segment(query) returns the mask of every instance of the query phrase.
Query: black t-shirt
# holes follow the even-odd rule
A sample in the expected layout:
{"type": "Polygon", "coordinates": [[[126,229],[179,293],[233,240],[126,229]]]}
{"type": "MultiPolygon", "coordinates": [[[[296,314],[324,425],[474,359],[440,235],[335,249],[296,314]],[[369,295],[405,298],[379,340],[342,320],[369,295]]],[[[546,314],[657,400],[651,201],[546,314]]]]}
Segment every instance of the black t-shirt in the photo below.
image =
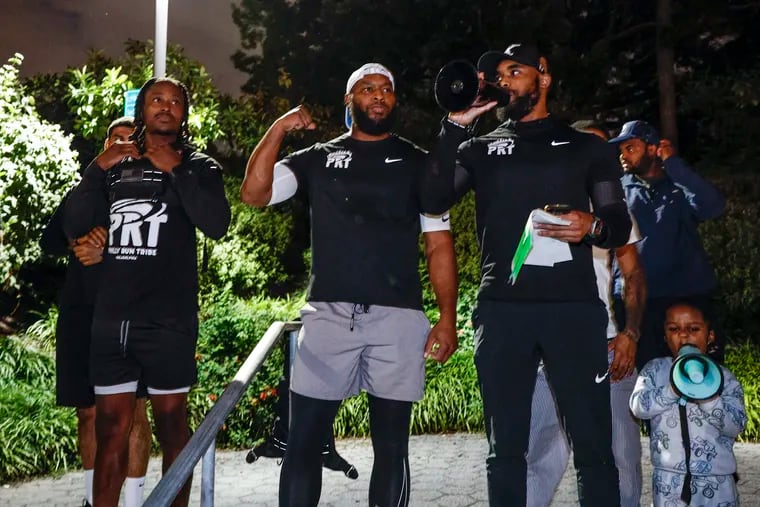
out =
{"type": "Polygon", "coordinates": [[[314,301],[339,301],[420,309],[421,305],[421,290],[418,268],[419,215],[424,211],[421,200],[426,153],[407,140],[395,136],[379,141],[361,142],[345,134],[326,143],[319,143],[279,161],[296,175],[300,191],[306,192],[311,209],[312,266],[307,298],[314,301]]]}
{"type": "Polygon", "coordinates": [[[95,304],[95,317],[118,320],[162,318],[192,316],[197,310],[198,277],[197,272],[196,227],[212,238],[222,237],[229,224],[230,212],[223,188],[220,165],[211,158],[196,152],[186,151],[181,164],[170,175],[155,168],[147,158],[119,163],[106,172],[93,163],[85,171],[83,179],[67,202],[65,225],[68,233],[74,235],[106,216],[109,224],[107,246],[104,250],[102,271],[95,304]]]}
{"type": "MultiPolygon", "coordinates": [[[[579,132],[548,117],[538,121],[504,124],[489,134],[463,142],[458,151],[457,186],[460,194],[471,188],[475,189],[477,233],[481,248],[482,275],[479,298],[486,300],[551,302],[572,301],[599,301],[593,268],[591,246],[584,242],[570,245],[572,260],[549,267],[524,265],[514,285],[508,283],[511,270],[511,262],[531,210],[553,203],[569,204],[573,209],[589,212],[592,189],[596,183],[607,182],[616,187],[616,195],[622,196],[619,180],[621,171],[614,148],[593,135],[579,132]]],[[[622,197],[617,205],[606,207],[601,213],[627,214],[622,197]]]]}

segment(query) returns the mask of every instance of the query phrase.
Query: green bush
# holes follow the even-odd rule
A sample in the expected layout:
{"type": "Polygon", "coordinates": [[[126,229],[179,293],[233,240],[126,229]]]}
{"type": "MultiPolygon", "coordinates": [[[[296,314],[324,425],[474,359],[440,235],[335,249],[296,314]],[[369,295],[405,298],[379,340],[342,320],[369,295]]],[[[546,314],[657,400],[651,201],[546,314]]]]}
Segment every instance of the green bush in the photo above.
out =
{"type": "Polygon", "coordinates": [[[34,108],[34,98],[25,94],[18,78],[19,69],[24,57],[17,55],[0,68],[0,291],[20,288],[22,284],[18,276],[21,266],[38,261],[41,254],[39,238],[48,218],[77,177],[76,153],[70,149],[71,137],[66,135],[60,128],[41,119],[34,108]]]}
{"type": "Polygon", "coordinates": [[[484,427],[482,404],[472,350],[468,348],[457,352],[443,365],[431,361],[427,363],[425,395],[422,401],[414,405],[411,427],[412,433],[417,434],[462,431],[470,432],[483,431],[484,427]]]}
{"type": "Polygon", "coordinates": [[[40,318],[29,326],[24,333],[25,341],[26,341],[42,351],[48,353],[53,353],[56,345],[56,326],[59,312],[57,306],[50,306],[45,314],[37,314],[40,318]]]}
{"type": "Polygon", "coordinates": [[[4,482],[35,475],[57,472],[78,464],[76,423],[74,410],[55,406],[54,382],[55,374],[53,360],[49,355],[36,350],[22,337],[0,337],[0,440],[3,444],[0,448],[0,481],[4,482]]]}
{"type": "Polygon", "coordinates": [[[760,343],[760,237],[757,233],[757,225],[760,221],[760,183],[757,178],[749,175],[716,177],[715,182],[727,198],[727,205],[724,214],[718,219],[705,222],[700,227],[703,243],[715,269],[719,285],[718,307],[720,316],[719,329],[731,340],[751,339],[756,345],[760,343]]]}
{"type": "Polygon", "coordinates": [[[760,442],[760,347],[749,342],[727,346],[725,358],[725,365],[737,378],[743,387],[744,391],[745,406],[748,418],[747,425],[743,433],[739,436],[739,440],[745,442],[760,442]]]}
{"type": "MultiPolygon", "coordinates": [[[[263,335],[274,321],[288,321],[297,318],[303,299],[258,299],[246,301],[220,296],[217,301],[211,302],[202,312],[197,351],[198,381],[189,396],[191,427],[197,427],[263,335]]],[[[283,371],[285,337],[280,345],[274,349],[258,373],[248,390],[228,418],[218,437],[218,445],[240,448],[249,446],[257,439],[265,435],[272,421],[275,390],[283,371]]]]}
{"type": "Polygon", "coordinates": [[[49,351],[42,351],[35,347],[32,340],[25,337],[21,338],[13,336],[1,336],[0,341],[0,382],[15,382],[28,385],[35,388],[46,389],[52,385],[54,377],[54,362],[49,351]]]}
{"type": "Polygon", "coordinates": [[[221,240],[210,243],[208,269],[201,277],[202,292],[211,294],[220,291],[246,298],[267,295],[284,295],[305,284],[307,268],[302,255],[308,241],[305,232],[297,227],[294,213],[298,214],[299,206],[298,202],[289,202],[279,206],[256,209],[241,203],[239,196],[241,180],[228,177],[225,184],[232,212],[232,223],[227,233],[221,240]]]}
{"type": "MultiPolygon", "coordinates": [[[[46,342],[44,330],[51,327],[56,312],[52,312],[36,326],[39,334],[0,338],[0,439],[7,444],[0,451],[0,480],[15,480],[29,476],[59,472],[78,464],[75,415],[73,410],[54,406],[54,363],[51,350],[38,348],[46,342]]],[[[191,427],[197,427],[260,338],[275,320],[293,320],[303,303],[303,298],[241,300],[229,295],[217,294],[216,299],[205,301],[202,307],[197,354],[199,379],[189,396],[191,427]]],[[[458,431],[481,431],[483,427],[482,407],[474,364],[470,326],[459,349],[445,365],[427,362],[425,397],[413,407],[411,430],[413,434],[458,431]]],[[[266,361],[248,390],[227,419],[217,437],[219,447],[246,448],[267,434],[272,421],[278,383],[282,375],[285,350],[283,341],[266,361]]],[[[749,421],[741,441],[760,441],[760,347],[750,342],[730,345],[726,354],[726,364],[743,384],[749,421]]],[[[335,420],[335,434],[340,437],[369,435],[367,396],[362,394],[343,403],[335,420]]]]}

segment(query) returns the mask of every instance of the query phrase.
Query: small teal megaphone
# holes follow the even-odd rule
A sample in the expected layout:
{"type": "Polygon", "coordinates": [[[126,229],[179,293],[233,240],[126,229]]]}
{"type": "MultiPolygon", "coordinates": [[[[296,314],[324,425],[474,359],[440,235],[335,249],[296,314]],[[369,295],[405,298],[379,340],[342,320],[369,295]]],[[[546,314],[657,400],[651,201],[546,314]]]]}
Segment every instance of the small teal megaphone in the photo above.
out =
{"type": "Polygon", "coordinates": [[[670,376],[672,386],[681,399],[687,401],[700,401],[709,399],[722,391],[724,379],[721,369],[712,359],[701,353],[699,349],[691,345],[684,345],[679,350],[678,356],[671,367],[670,376]]]}

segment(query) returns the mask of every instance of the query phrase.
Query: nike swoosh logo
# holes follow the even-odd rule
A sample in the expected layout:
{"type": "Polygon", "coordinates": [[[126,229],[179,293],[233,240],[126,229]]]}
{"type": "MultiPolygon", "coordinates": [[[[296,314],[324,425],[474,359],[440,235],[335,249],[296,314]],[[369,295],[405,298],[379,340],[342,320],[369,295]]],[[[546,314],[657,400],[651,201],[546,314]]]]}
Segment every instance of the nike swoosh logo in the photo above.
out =
{"type": "Polygon", "coordinates": [[[447,215],[441,218],[442,223],[443,222],[448,222],[450,220],[450,216],[447,215]]]}
{"type": "Polygon", "coordinates": [[[551,144],[551,146],[558,146],[567,144],[571,143],[568,141],[552,141],[551,144]]]}
{"type": "Polygon", "coordinates": [[[397,162],[404,160],[400,158],[394,159],[393,159],[386,157],[385,162],[387,164],[388,164],[392,163],[397,162]]]}
{"type": "Polygon", "coordinates": [[[605,380],[605,378],[609,375],[609,371],[610,370],[606,371],[604,375],[600,377],[598,374],[595,377],[595,381],[598,385],[599,384],[605,380]]]}

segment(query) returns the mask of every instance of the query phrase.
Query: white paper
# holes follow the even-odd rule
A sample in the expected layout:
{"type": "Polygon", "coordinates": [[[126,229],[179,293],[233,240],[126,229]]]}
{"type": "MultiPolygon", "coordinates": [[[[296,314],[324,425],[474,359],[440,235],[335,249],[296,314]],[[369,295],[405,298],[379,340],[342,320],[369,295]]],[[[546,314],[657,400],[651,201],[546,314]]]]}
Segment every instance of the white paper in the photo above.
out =
{"type": "Polygon", "coordinates": [[[551,267],[558,263],[572,260],[572,255],[568,243],[561,241],[557,239],[538,235],[537,231],[533,229],[532,224],[537,223],[560,225],[568,225],[571,223],[560,216],[552,214],[540,209],[534,209],[529,216],[528,220],[531,224],[531,233],[532,247],[524,263],[525,265],[546,266],[551,267]]]}

